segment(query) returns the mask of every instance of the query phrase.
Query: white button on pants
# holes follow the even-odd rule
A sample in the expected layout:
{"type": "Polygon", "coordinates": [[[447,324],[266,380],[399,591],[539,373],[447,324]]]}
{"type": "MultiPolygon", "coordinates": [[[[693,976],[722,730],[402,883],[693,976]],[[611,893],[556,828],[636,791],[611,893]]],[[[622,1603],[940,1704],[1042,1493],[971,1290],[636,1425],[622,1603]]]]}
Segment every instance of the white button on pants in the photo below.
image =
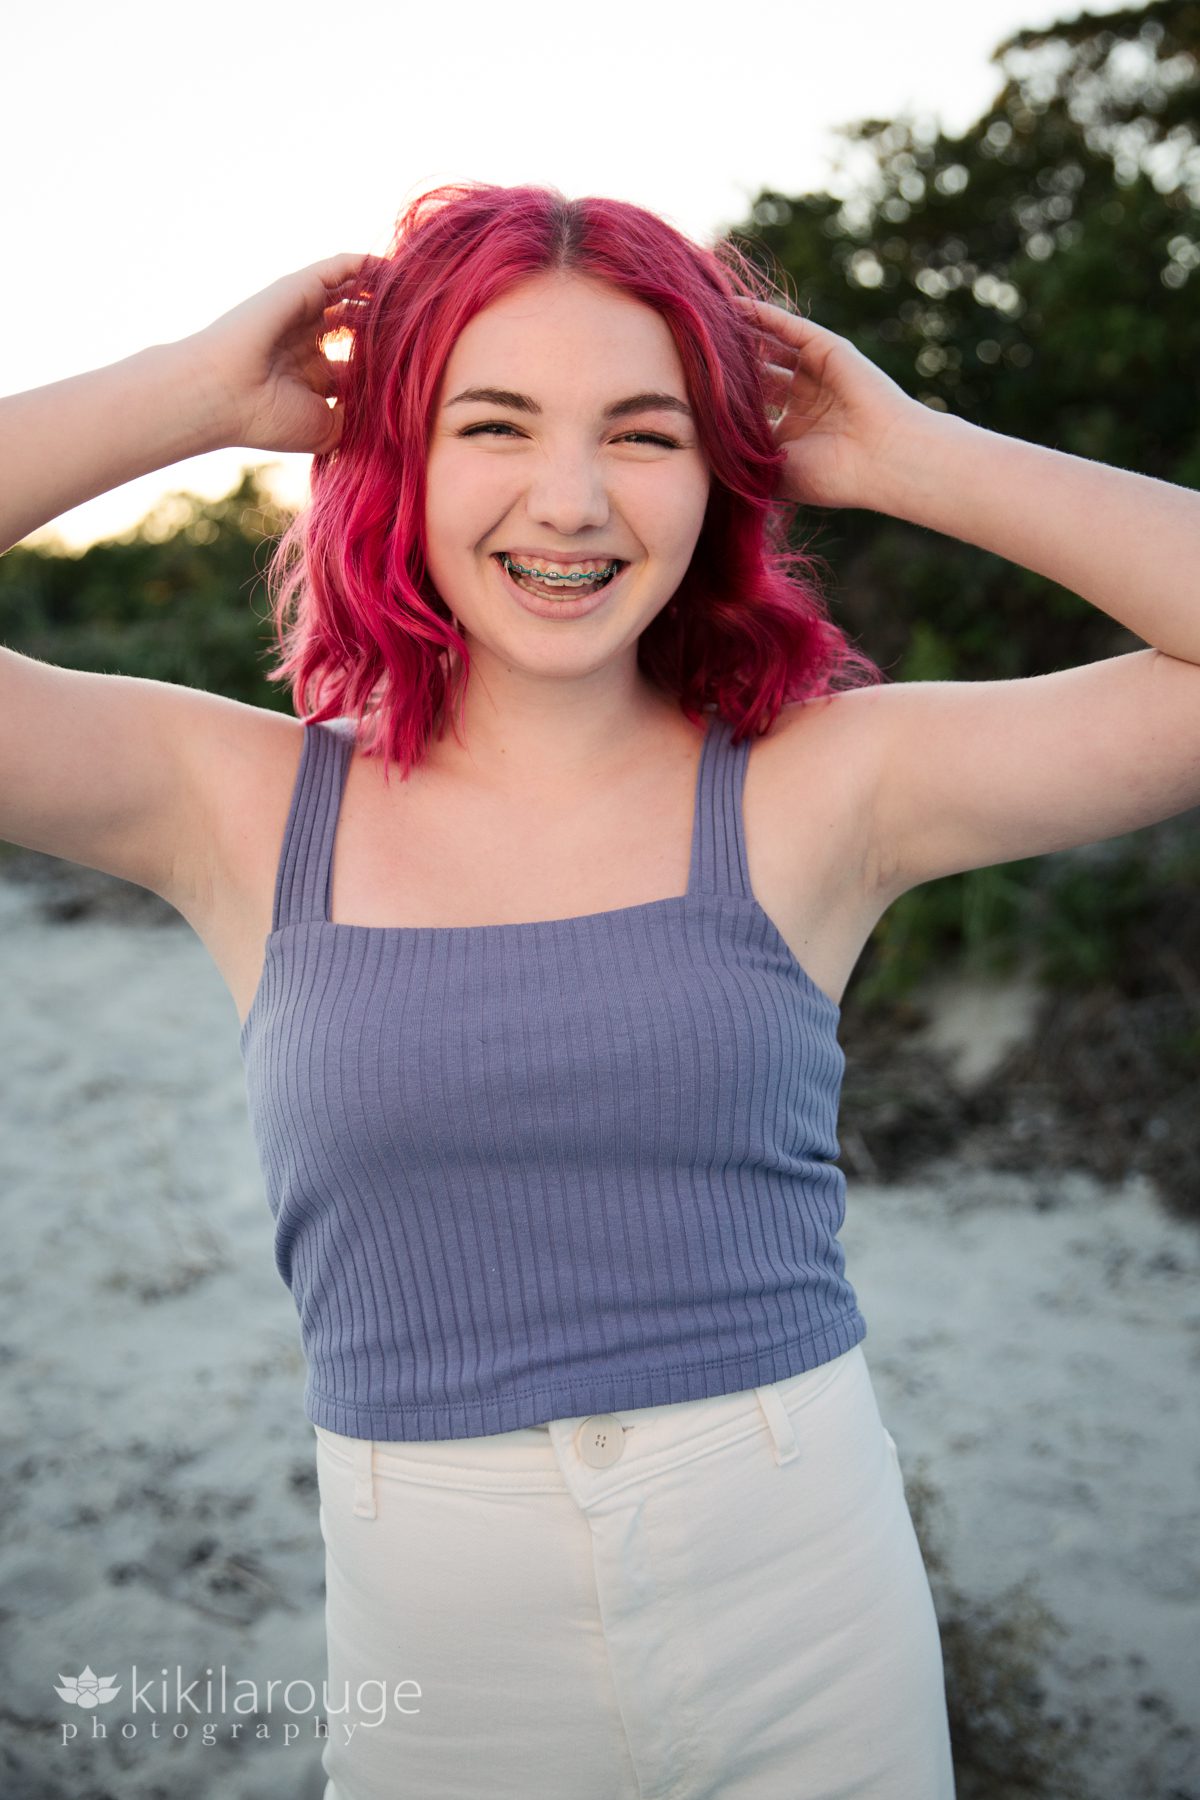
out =
{"type": "Polygon", "coordinates": [[[624,1428],[617,1417],[608,1413],[587,1417],[578,1428],[577,1439],[580,1454],[587,1465],[594,1468],[609,1467],[621,1457],[624,1447],[624,1428]]]}

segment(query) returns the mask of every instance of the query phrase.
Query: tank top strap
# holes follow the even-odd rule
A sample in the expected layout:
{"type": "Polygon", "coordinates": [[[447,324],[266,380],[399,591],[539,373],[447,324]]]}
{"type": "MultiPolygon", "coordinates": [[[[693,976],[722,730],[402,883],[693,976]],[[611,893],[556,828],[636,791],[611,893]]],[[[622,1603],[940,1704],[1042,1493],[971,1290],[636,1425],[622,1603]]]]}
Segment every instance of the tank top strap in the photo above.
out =
{"type": "Polygon", "coordinates": [[[734,746],[731,725],[714,713],[711,717],[702,746],[697,781],[688,893],[704,892],[752,898],[746,851],[742,810],[742,795],[752,736],[734,746]]]}
{"type": "Polygon", "coordinates": [[[345,779],[353,752],[355,727],[351,718],[305,725],[301,753],[277,871],[272,929],[291,924],[329,920],[333,846],[345,779]]]}

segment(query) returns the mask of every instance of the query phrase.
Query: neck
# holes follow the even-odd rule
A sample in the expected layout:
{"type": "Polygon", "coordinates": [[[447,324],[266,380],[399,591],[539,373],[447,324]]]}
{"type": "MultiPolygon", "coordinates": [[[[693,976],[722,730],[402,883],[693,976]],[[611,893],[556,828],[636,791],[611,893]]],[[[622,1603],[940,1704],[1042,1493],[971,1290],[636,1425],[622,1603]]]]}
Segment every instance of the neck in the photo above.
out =
{"type": "Polygon", "coordinates": [[[427,762],[504,796],[570,803],[587,783],[605,780],[650,756],[661,755],[664,738],[693,731],[675,698],[654,687],[635,666],[629,674],[607,668],[573,679],[538,676],[490,661],[484,669],[475,653],[456,736],[454,722],[448,722],[440,740],[436,731],[428,746],[427,762]]]}

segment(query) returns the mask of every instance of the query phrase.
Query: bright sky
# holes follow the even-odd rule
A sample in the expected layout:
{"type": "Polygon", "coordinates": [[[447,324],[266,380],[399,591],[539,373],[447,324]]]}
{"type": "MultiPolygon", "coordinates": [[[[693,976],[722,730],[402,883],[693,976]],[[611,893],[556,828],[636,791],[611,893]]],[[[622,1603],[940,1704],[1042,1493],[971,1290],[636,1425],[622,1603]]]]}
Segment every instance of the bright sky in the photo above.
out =
{"type": "MultiPolygon", "coordinates": [[[[578,9],[559,0],[463,0],[427,7],[363,0],[339,9],[309,0],[203,0],[189,7],[152,0],[46,0],[12,10],[5,24],[0,164],[5,170],[5,317],[0,339],[0,394],[37,387],[192,333],[283,273],[344,250],[383,250],[396,214],[414,196],[443,181],[548,182],[573,197],[596,192],[642,204],[702,243],[745,216],[757,191],[849,191],[834,175],[837,124],[909,114],[961,133],[1000,91],[1000,73],[988,56],[1012,31],[1079,14],[1035,0],[860,0],[839,7],[793,0],[703,11],[658,0],[617,0],[578,9]]],[[[290,505],[302,498],[311,458],[230,450],[182,461],[69,511],[29,538],[80,547],[133,526],[166,491],[183,488],[214,498],[231,490],[245,464],[275,461],[274,490],[290,505]]],[[[1116,11],[1120,0],[1090,0],[1092,14],[1116,11]]]]}

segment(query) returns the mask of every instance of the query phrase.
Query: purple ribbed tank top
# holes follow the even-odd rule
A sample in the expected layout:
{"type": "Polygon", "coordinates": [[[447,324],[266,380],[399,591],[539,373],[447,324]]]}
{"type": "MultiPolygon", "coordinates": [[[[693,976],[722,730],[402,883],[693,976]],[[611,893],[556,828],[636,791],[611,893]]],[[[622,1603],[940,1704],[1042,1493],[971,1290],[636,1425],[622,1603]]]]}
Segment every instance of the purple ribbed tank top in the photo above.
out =
{"type": "Polygon", "coordinates": [[[412,1441],[487,1435],[559,1418],[683,1401],[761,1386],[832,1360],[867,1334],[838,1240],[846,1195],[835,1125],[845,1060],[837,1037],[840,1009],[808,976],[750,890],[741,812],[750,738],[735,746],[726,722],[710,714],[699,763],[687,894],[571,919],[474,926],[370,927],[330,922],[332,853],[354,722],[307,725],[282,846],[261,980],[240,1036],[250,1117],[275,1227],[275,1265],[295,1298],[307,1368],[303,1407],[309,1421],[348,1436],[412,1441]]]}

